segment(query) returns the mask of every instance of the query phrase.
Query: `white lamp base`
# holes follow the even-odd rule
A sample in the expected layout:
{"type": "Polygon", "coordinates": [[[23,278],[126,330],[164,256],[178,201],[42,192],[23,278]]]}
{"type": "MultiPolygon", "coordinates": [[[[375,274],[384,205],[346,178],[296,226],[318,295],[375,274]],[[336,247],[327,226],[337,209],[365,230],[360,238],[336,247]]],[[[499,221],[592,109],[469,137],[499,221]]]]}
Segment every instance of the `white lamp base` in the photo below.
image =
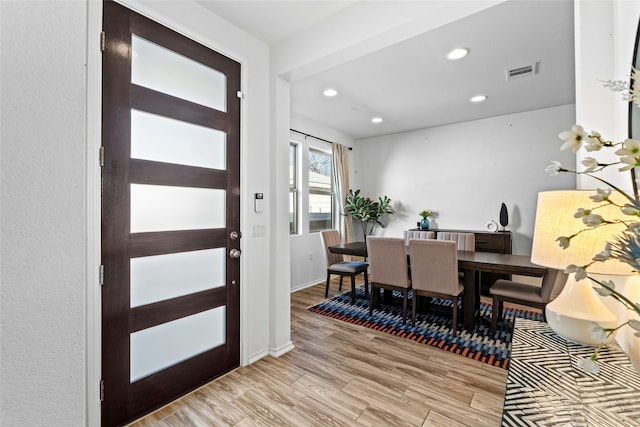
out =
{"type": "MultiPolygon", "coordinates": [[[[593,325],[597,324],[605,328],[614,328],[619,325],[616,315],[611,312],[600,299],[599,295],[593,290],[593,282],[587,279],[575,281],[574,274],[570,274],[560,295],[546,306],[545,314],[549,326],[560,336],[570,341],[583,345],[596,346],[601,342],[598,336],[592,332],[593,325]]],[[[614,338],[614,334],[606,341],[608,342],[614,338]]]]}

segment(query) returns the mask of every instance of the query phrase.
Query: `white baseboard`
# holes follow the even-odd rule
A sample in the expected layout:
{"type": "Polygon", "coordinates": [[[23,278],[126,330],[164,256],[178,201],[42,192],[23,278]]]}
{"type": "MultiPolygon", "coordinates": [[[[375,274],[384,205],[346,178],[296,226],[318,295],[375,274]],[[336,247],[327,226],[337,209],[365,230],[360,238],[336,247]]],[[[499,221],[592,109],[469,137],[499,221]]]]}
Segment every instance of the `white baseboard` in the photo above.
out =
{"type": "Polygon", "coordinates": [[[294,349],[295,347],[291,341],[289,342],[276,348],[270,348],[269,351],[269,355],[273,357],[277,358],[294,349]]]}
{"type": "Polygon", "coordinates": [[[259,352],[252,356],[251,355],[243,366],[251,365],[252,364],[265,357],[269,355],[270,353],[268,349],[266,349],[259,352]]]}
{"type": "Polygon", "coordinates": [[[298,285],[294,287],[292,287],[290,291],[292,293],[313,286],[317,285],[322,283],[322,284],[326,283],[326,279],[319,279],[315,281],[314,281],[304,284],[298,285]]]}
{"type": "Polygon", "coordinates": [[[271,356],[277,358],[292,350],[295,347],[291,341],[286,344],[274,349],[271,348],[263,350],[249,357],[247,361],[243,366],[247,366],[252,364],[267,356],[271,356]]]}

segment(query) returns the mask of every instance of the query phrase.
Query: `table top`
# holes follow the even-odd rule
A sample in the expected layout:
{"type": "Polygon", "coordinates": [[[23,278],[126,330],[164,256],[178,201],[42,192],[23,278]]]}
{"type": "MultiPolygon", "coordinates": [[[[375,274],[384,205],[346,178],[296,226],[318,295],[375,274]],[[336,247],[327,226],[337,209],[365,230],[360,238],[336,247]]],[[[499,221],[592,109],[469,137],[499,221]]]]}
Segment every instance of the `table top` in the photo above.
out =
{"type": "Polygon", "coordinates": [[[577,361],[581,358],[590,357],[595,348],[569,342],[555,334],[547,323],[517,318],[515,324],[502,420],[502,426],[540,425],[585,426],[593,427],[610,426],[640,426],[640,376],[616,342],[608,344],[599,355],[600,374],[590,374],[577,367],[577,361]]]}
{"type": "MultiPolygon", "coordinates": [[[[546,272],[546,267],[538,265],[532,263],[529,255],[520,255],[486,252],[480,252],[458,251],[458,264],[461,269],[467,269],[486,272],[492,272],[508,274],[516,274],[532,276],[543,276],[546,272]]],[[[367,257],[367,252],[366,243],[361,241],[331,246],[328,248],[330,252],[335,253],[356,256],[367,257]]]]}

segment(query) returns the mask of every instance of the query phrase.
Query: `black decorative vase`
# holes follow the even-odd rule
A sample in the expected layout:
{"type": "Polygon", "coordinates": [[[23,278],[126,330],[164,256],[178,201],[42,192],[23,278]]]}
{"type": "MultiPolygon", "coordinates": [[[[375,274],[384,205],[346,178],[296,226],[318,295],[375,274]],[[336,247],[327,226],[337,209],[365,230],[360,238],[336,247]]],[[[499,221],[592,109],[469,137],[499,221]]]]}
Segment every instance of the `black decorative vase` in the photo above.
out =
{"type": "Polygon", "coordinates": [[[504,229],[508,224],[509,223],[508,218],[508,212],[505,203],[502,203],[500,211],[499,221],[503,228],[504,229]]]}

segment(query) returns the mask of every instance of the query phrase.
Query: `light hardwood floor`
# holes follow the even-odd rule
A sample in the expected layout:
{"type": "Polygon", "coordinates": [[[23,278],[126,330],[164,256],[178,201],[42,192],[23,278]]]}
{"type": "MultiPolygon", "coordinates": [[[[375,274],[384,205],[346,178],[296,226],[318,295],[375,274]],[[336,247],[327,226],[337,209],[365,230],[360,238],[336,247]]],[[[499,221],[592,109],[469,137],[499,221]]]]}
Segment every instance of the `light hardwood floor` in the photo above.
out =
{"type": "MultiPolygon", "coordinates": [[[[491,366],[422,344],[326,317],[305,310],[310,306],[324,299],[324,285],[316,285],[291,294],[292,340],[296,348],[277,359],[267,357],[253,364],[233,371],[132,424],[137,427],[152,426],[386,426],[500,426],[507,373],[504,369],[491,366]]],[[[337,292],[337,283],[330,290],[331,296],[337,292]]]]}

